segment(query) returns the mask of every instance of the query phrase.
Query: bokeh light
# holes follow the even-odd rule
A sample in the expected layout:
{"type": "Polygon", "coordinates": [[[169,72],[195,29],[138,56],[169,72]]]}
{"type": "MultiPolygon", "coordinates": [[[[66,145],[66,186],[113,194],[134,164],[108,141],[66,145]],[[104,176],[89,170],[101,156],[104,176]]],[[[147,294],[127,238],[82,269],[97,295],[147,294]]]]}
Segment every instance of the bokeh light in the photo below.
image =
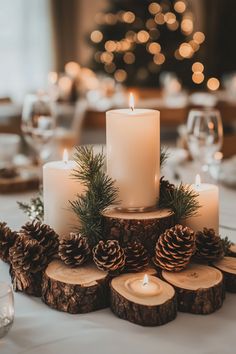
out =
{"type": "Polygon", "coordinates": [[[116,80],[116,81],[121,82],[125,81],[127,77],[127,73],[126,71],[122,69],[119,69],[115,71],[114,76],[116,80]]]}
{"type": "Polygon", "coordinates": [[[220,83],[218,79],[214,77],[210,77],[212,78],[209,78],[207,82],[207,86],[209,90],[214,91],[218,90],[218,89],[220,85],[220,83]]]}
{"type": "Polygon", "coordinates": [[[186,9],[186,5],[185,2],[181,1],[177,1],[174,5],[174,7],[175,11],[179,13],[183,13],[186,9]]]}
{"type": "Polygon", "coordinates": [[[192,79],[195,84],[201,84],[204,80],[204,74],[200,72],[194,72],[192,76],[192,79]]]}
{"type": "Polygon", "coordinates": [[[205,40],[205,36],[203,32],[197,31],[199,32],[195,32],[193,36],[193,40],[197,43],[200,44],[204,42],[205,40]]]}
{"type": "Polygon", "coordinates": [[[194,63],[193,63],[192,67],[192,71],[195,72],[203,72],[204,70],[204,65],[200,62],[196,62],[194,63]]]}
{"type": "Polygon", "coordinates": [[[103,36],[102,32],[98,30],[94,30],[91,34],[90,36],[91,40],[95,43],[98,43],[102,41],[103,37],[103,36]]]}
{"type": "Polygon", "coordinates": [[[154,15],[161,11],[161,7],[158,3],[152,2],[154,3],[151,3],[148,7],[149,12],[154,15]]]}

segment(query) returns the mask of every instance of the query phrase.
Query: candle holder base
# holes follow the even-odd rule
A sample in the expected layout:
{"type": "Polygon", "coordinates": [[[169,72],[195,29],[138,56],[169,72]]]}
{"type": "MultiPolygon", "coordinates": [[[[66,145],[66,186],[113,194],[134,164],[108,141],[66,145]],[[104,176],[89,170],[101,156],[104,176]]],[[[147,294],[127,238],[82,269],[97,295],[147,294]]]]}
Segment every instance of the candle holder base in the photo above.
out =
{"type": "Polygon", "coordinates": [[[173,226],[175,222],[174,214],[171,210],[167,209],[156,209],[151,211],[141,212],[127,212],[119,210],[115,207],[111,208],[105,210],[102,214],[104,218],[104,237],[108,239],[116,239],[123,245],[131,241],[137,241],[143,243],[146,248],[151,256],[154,255],[154,251],[157,240],[162,233],[167,229],[173,226]]]}
{"type": "Polygon", "coordinates": [[[127,213],[144,213],[154,211],[157,209],[156,206],[144,207],[130,207],[124,208],[126,207],[120,207],[119,206],[115,207],[116,210],[120,212],[127,213]]]}

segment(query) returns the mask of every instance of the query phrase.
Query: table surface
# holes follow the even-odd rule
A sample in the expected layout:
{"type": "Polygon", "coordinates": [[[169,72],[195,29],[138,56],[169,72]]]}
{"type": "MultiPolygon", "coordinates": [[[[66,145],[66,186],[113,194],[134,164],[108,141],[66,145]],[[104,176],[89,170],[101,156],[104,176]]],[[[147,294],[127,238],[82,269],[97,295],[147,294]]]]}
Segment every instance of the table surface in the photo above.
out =
{"type": "MultiPolygon", "coordinates": [[[[15,320],[13,326],[8,335],[0,340],[0,354],[7,354],[25,353],[30,354],[57,354],[68,353],[91,354],[95,353],[108,354],[134,354],[165,353],[169,354],[184,353],[192,354],[199,353],[216,354],[235,353],[236,294],[227,294],[223,307],[215,313],[207,316],[187,314],[179,312],[175,320],[163,326],[150,328],[135,325],[114,316],[109,308],[88,314],[71,315],[56,311],[43,304],[39,298],[32,297],[19,293],[15,293],[15,320]]],[[[236,191],[220,187],[220,222],[222,226],[220,230],[222,236],[227,236],[236,242],[236,191]]],[[[27,219],[18,208],[15,200],[28,201],[32,194],[27,193],[22,195],[0,196],[0,219],[8,222],[11,227],[18,229],[27,219]]],[[[8,266],[0,261],[0,279],[10,283],[8,272],[8,266]]],[[[185,180],[190,177],[191,166],[180,168],[185,180]]]]}

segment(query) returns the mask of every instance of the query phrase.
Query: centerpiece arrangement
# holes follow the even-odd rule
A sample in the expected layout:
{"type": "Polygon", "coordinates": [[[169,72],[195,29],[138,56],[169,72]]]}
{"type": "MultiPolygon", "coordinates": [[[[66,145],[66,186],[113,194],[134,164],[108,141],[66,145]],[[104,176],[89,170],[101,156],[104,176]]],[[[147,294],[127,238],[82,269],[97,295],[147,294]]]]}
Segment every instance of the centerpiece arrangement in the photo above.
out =
{"type": "Polygon", "coordinates": [[[167,157],[167,153],[160,149],[160,121],[159,112],[154,110],[135,109],[131,98],[130,109],[108,111],[107,116],[107,131],[106,164],[104,152],[95,154],[93,147],[78,146],[74,161],[69,161],[65,153],[62,161],[46,163],[43,169],[43,203],[40,196],[31,200],[30,204],[20,204],[21,208],[28,213],[32,220],[25,224],[19,232],[12,231],[4,222],[0,224],[0,258],[10,264],[10,272],[14,289],[31,295],[40,296],[44,302],[53,308],[71,313],[84,313],[110,306],[113,312],[119,317],[141,325],[150,326],[162,325],[176,318],[177,310],[199,314],[206,314],[214,312],[222,306],[225,295],[224,279],[227,291],[236,292],[236,253],[234,247],[227,238],[223,240],[218,236],[218,186],[201,184],[198,176],[195,185],[173,185],[161,176],[161,167],[167,157]]]}

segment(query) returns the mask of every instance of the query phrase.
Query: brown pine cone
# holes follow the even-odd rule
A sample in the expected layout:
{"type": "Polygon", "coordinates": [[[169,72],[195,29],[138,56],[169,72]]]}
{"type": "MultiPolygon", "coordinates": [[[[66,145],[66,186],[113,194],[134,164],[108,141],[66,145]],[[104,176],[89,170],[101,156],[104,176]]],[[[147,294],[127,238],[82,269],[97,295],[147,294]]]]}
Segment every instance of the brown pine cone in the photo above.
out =
{"type": "Polygon", "coordinates": [[[9,256],[13,271],[18,274],[21,273],[36,273],[42,271],[45,267],[47,263],[47,258],[45,254],[44,250],[37,240],[31,239],[24,234],[19,234],[15,243],[11,248],[9,252],[9,256]]]}
{"type": "Polygon", "coordinates": [[[7,225],[5,222],[0,222],[0,260],[1,258],[4,262],[8,262],[9,264],[9,249],[13,246],[15,242],[17,237],[17,233],[12,231],[7,225]]]}
{"type": "Polygon", "coordinates": [[[42,272],[33,273],[15,272],[10,264],[10,271],[9,271],[11,276],[13,288],[15,292],[20,291],[26,293],[26,294],[40,297],[42,295],[41,294],[42,272]]]}
{"type": "Polygon", "coordinates": [[[91,252],[86,238],[83,237],[79,234],[74,233],[70,233],[69,237],[67,238],[61,239],[59,243],[59,252],[58,252],[61,259],[66,265],[74,266],[78,266],[86,262],[89,258],[91,252]]]}
{"type": "Polygon", "coordinates": [[[213,262],[223,258],[224,254],[224,251],[221,239],[215,232],[213,229],[210,229],[204,228],[203,231],[198,231],[196,234],[196,252],[194,256],[195,259],[199,261],[213,262]]]}
{"type": "Polygon", "coordinates": [[[35,220],[31,222],[27,222],[22,228],[21,232],[28,236],[32,239],[37,240],[44,250],[44,252],[48,259],[48,263],[50,262],[54,255],[58,254],[59,238],[55,231],[48,225],[44,224],[37,220],[35,220]]]}
{"type": "Polygon", "coordinates": [[[189,262],[191,257],[195,250],[195,237],[194,233],[190,228],[179,225],[175,225],[175,226],[167,230],[161,235],[156,244],[155,255],[153,260],[155,265],[165,270],[172,271],[179,271],[185,268],[189,262]]]}
{"type": "Polygon", "coordinates": [[[134,241],[127,243],[125,250],[125,254],[126,258],[125,263],[125,271],[130,272],[139,272],[148,267],[149,263],[149,259],[147,250],[144,248],[143,244],[139,242],[134,241]]]}
{"type": "Polygon", "coordinates": [[[172,184],[167,180],[164,179],[164,176],[162,176],[160,180],[160,191],[163,192],[161,191],[165,191],[169,190],[168,191],[172,192],[175,188],[174,184],[172,184]]]}
{"type": "Polygon", "coordinates": [[[125,264],[125,256],[124,251],[120,246],[117,240],[111,240],[103,241],[101,240],[93,249],[93,259],[98,268],[105,271],[112,272],[119,271],[123,269],[125,264]]]}

